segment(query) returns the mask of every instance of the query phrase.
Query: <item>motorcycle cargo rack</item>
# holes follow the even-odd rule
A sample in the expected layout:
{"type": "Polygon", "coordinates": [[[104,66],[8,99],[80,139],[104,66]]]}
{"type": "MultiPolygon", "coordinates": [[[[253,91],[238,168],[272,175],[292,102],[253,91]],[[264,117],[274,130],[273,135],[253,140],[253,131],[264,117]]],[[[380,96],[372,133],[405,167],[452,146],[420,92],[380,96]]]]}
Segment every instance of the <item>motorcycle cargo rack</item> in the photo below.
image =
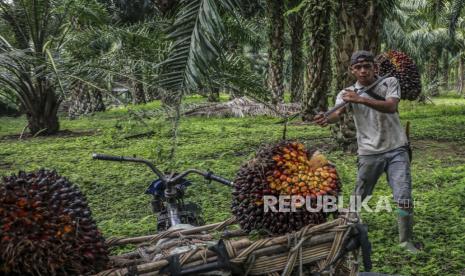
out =
{"type": "Polygon", "coordinates": [[[135,246],[135,250],[119,255],[111,256],[111,267],[97,275],[195,275],[215,271],[230,273],[230,275],[291,275],[293,271],[301,273],[297,275],[357,275],[359,270],[359,254],[362,252],[365,271],[369,271],[371,267],[370,254],[371,248],[367,238],[365,226],[360,223],[356,213],[340,213],[338,217],[325,223],[317,225],[307,225],[298,231],[284,235],[256,239],[239,229],[234,217],[222,222],[185,229],[171,229],[155,235],[125,238],[110,238],[105,242],[111,247],[129,245],[135,246]]]}

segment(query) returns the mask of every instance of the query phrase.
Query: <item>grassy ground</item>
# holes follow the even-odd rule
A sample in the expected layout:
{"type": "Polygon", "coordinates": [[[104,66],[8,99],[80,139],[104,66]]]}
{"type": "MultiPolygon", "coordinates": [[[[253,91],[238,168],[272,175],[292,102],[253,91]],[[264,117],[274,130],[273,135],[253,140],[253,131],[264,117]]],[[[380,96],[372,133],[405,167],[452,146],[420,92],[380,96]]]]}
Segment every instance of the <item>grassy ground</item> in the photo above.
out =
{"type": "MultiPolygon", "coordinates": [[[[28,138],[20,141],[11,135],[19,134],[26,123],[24,118],[0,118],[0,174],[10,174],[19,170],[33,170],[43,167],[56,169],[59,173],[68,177],[84,191],[90,203],[94,216],[105,236],[132,236],[153,233],[155,228],[155,220],[149,209],[149,197],[142,193],[153,177],[146,167],[135,165],[91,160],[91,153],[95,152],[118,155],[134,155],[153,160],[164,170],[173,165],[180,170],[193,167],[212,170],[223,177],[232,178],[241,164],[251,157],[260,144],[281,138],[282,130],[276,119],[264,117],[246,118],[183,118],[180,127],[175,163],[170,165],[165,161],[170,149],[170,125],[160,116],[153,115],[148,121],[148,127],[142,125],[124,108],[84,117],[76,120],[61,119],[61,129],[72,131],[61,136],[42,138],[28,138]],[[155,131],[154,137],[128,140],[122,137],[149,130],[155,131]]],[[[400,109],[402,122],[411,121],[414,155],[412,172],[415,197],[417,201],[415,233],[417,238],[424,243],[424,251],[416,256],[407,255],[397,247],[397,230],[395,213],[363,213],[363,219],[369,226],[369,237],[373,246],[374,271],[407,275],[459,275],[465,273],[465,200],[465,100],[447,97],[434,100],[435,104],[402,103],[400,109]]],[[[331,143],[329,130],[307,125],[296,124],[289,127],[288,136],[321,147],[338,168],[344,184],[344,195],[349,195],[353,188],[356,173],[355,156],[346,154],[338,150],[331,150],[323,144],[331,143]]],[[[199,203],[202,207],[205,220],[209,223],[224,220],[230,216],[230,191],[225,187],[208,185],[199,179],[196,187],[188,191],[188,200],[199,203]]],[[[390,190],[384,178],[379,181],[374,196],[390,196],[390,190]]],[[[150,111],[160,106],[156,102],[130,109],[150,111]]],[[[191,102],[199,102],[200,98],[192,98],[191,102]]]]}

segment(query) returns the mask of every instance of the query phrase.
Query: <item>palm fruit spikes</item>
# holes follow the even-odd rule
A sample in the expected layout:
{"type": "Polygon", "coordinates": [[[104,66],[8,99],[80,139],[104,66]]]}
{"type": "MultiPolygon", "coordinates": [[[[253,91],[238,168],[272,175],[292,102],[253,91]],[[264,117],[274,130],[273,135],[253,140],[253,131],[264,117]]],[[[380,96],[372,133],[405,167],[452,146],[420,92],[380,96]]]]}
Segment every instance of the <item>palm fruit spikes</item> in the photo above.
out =
{"type": "Polygon", "coordinates": [[[403,52],[395,51],[388,51],[388,52],[381,54],[376,57],[376,62],[378,65],[379,75],[383,76],[389,73],[393,76],[397,78],[400,84],[401,90],[401,99],[414,100],[418,99],[421,93],[421,79],[420,74],[413,60],[403,52]]]}
{"type": "Polygon", "coordinates": [[[40,275],[71,274],[75,275],[95,273],[106,268],[108,261],[108,251],[103,238],[91,216],[91,212],[85,198],[79,190],[66,179],[60,176],[54,171],[41,170],[37,172],[29,173],[21,172],[17,175],[6,177],[0,183],[0,249],[0,274],[17,275],[40,275]]]}
{"type": "Polygon", "coordinates": [[[338,178],[336,170],[326,159],[321,153],[315,152],[310,160],[303,144],[297,143],[292,143],[284,147],[273,156],[273,160],[277,163],[274,171],[267,178],[270,188],[276,190],[279,194],[288,195],[296,195],[316,197],[316,196],[328,194],[336,195],[338,186],[338,178]]]}
{"type": "MultiPolygon", "coordinates": [[[[277,144],[264,146],[257,152],[256,157],[242,166],[238,172],[234,184],[232,211],[238,220],[242,229],[249,232],[255,229],[261,229],[272,234],[282,234],[298,230],[307,224],[319,224],[326,221],[327,213],[310,211],[305,208],[298,208],[295,212],[286,213],[264,212],[264,195],[281,196],[279,195],[308,197],[314,199],[318,196],[327,195],[337,196],[340,190],[340,182],[335,169],[320,153],[314,150],[308,150],[303,144],[292,141],[283,141],[277,144]]],[[[303,202],[301,207],[306,204],[303,202]]]]}

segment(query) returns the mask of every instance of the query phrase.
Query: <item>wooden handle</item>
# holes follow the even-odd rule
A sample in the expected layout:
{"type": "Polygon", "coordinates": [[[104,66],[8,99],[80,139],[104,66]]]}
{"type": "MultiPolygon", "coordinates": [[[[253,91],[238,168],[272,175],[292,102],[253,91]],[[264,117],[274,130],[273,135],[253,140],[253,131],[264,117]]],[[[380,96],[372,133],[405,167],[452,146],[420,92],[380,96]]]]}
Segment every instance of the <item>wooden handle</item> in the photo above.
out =
{"type": "Polygon", "coordinates": [[[341,103],[336,105],[332,108],[324,113],[324,117],[327,117],[333,113],[337,110],[347,105],[349,103],[345,102],[343,102],[341,103]]]}

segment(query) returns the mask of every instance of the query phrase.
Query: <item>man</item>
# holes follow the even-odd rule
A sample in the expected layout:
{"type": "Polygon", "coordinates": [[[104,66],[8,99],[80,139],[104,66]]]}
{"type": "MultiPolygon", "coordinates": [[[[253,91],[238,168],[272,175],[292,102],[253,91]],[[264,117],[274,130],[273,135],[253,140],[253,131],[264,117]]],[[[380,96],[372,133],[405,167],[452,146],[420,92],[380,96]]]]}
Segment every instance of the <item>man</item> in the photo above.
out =
{"type": "Polygon", "coordinates": [[[377,71],[373,54],[367,51],[356,51],[351,58],[350,71],[356,77],[357,81],[354,85],[343,90],[337,96],[336,104],[348,102],[347,106],[338,110],[327,117],[319,114],[314,117],[314,122],[323,127],[329,124],[337,122],[342,114],[350,107],[353,111],[354,119],[357,131],[358,155],[358,167],[357,182],[354,194],[364,198],[372,194],[375,185],[382,173],[386,173],[388,182],[392,190],[394,199],[398,207],[398,221],[400,245],[414,254],[419,250],[411,243],[413,220],[413,203],[411,193],[411,186],[410,163],[408,152],[408,141],[405,133],[401,125],[397,109],[400,98],[400,87],[396,78],[392,77],[387,78],[370,90],[371,92],[358,95],[355,91],[372,84],[377,78],[375,71],[377,71]]]}

